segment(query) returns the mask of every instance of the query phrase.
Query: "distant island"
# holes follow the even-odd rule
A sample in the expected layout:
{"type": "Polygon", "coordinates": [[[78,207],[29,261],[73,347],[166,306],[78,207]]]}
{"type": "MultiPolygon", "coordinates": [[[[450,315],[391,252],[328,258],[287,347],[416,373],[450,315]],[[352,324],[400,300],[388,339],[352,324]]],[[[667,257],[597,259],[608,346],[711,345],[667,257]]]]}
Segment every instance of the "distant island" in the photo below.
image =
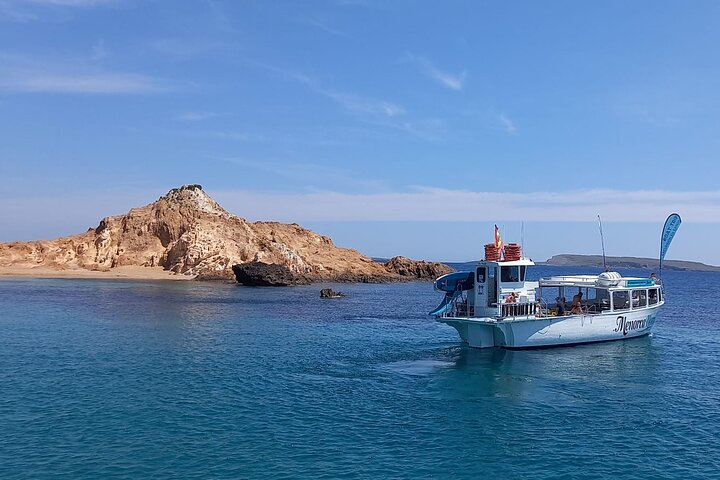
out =
{"type": "MultiPolygon", "coordinates": [[[[603,269],[603,264],[602,255],[559,254],[552,257],[545,262],[537,261],[537,265],[557,266],[566,267],[589,267],[603,269]]],[[[629,268],[646,269],[652,271],[658,270],[658,258],[628,257],[606,257],[606,263],[610,269],[625,268],[629,268]]],[[[676,260],[665,260],[663,263],[663,269],[686,271],[720,272],[720,267],[704,264],[699,262],[676,260]]],[[[443,263],[454,269],[460,271],[472,270],[478,261],[471,261],[469,262],[445,262],[443,263]]]]}
{"type": "MultiPolygon", "coordinates": [[[[596,255],[560,254],[553,256],[545,262],[538,262],[538,264],[556,266],[570,266],[603,267],[603,256],[596,255]]],[[[626,257],[613,257],[607,256],[606,263],[611,269],[616,268],[637,268],[653,270],[657,270],[659,265],[658,258],[626,257]]],[[[663,267],[668,269],[675,270],[697,271],[720,272],[720,267],[704,264],[699,262],[676,260],[664,260],[663,267]]]]}

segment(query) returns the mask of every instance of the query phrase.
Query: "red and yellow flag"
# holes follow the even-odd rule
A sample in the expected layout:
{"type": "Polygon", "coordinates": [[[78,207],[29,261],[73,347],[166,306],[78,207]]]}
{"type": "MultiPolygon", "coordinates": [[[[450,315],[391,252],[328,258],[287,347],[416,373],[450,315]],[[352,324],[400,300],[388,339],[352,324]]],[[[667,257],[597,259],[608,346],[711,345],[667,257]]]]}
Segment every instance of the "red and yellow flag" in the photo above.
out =
{"type": "Polygon", "coordinates": [[[495,247],[502,250],[503,244],[498,227],[495,224],[495,247]]]}

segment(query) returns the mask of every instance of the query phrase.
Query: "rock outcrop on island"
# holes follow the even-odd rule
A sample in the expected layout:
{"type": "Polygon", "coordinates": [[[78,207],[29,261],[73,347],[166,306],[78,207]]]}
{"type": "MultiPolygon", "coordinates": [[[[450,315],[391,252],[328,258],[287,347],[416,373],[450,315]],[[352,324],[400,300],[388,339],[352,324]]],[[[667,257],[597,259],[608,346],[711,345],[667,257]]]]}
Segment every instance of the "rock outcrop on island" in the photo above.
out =
{"type": "Polygon", "coordinates": [[[197,185],[188,185],[172,190],[147,206],[131,209],[127,214],[103,218],[97,227],[80,234],[48,241],[0,243],[0,267],[41,267],[59,270],[111,271],[119,266],[160,267],[170,272],[202,279],[235,279],[234,265],[259,264],[281,266],[302,283],[322,281],[383,282],[425,277],[417,274],[427,271],[425,267],[411,268],[412,262],[401,271],[376,262],[352,249],[336,247],[330,238],[315,233],[296,224],[284,224],[273,222],[249,222],[226,211],[197,185]]]}
{"type": "Polygon", "coordinates": [[[306,277],[295,273],[286,266],[277,264],[270,264],[259,262],[251,262],[247,263],[233,265],[232,268],[237,282],[247,286],[285,286],[307,284],[311,281],[306,277]]]}
{"type": "Polygon", "coordinates": [[[415,261],[401,256],[397,256],[384,264],[385,268],[389,271],[406,278],[429,280],[433,280],[445,274],[450,273],[453,269],[442,263],[437,262],[415,261]]]}

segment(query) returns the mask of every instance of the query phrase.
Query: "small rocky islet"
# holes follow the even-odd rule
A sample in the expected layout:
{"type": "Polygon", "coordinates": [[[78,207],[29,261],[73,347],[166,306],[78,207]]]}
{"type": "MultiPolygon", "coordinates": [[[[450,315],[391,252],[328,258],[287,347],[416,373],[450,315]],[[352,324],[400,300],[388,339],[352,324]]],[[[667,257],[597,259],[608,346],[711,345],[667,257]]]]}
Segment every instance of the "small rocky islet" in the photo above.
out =
{"type": "Polygon", "coordinates": [[[120,267],[159,267],[176,275],[202,280],[232,280],[247,285],[270,286],[298,285],[319,282],[348,282],[379,283],[431,279],[452,271],[446,264],[396,257],[385,263],[377,262],[355,250],[335,246],[331,239],[295,224],[272,222],[250,222],[227,211],[209,196],[200,185],[192,184],[173,189],[153,203],[131,210],[126,214],[102,218],[97,227],[76,235],[43,241],[0,243],[0,267],[34,268],[41,267],[62,271],[110,272],[120,267]]]}

